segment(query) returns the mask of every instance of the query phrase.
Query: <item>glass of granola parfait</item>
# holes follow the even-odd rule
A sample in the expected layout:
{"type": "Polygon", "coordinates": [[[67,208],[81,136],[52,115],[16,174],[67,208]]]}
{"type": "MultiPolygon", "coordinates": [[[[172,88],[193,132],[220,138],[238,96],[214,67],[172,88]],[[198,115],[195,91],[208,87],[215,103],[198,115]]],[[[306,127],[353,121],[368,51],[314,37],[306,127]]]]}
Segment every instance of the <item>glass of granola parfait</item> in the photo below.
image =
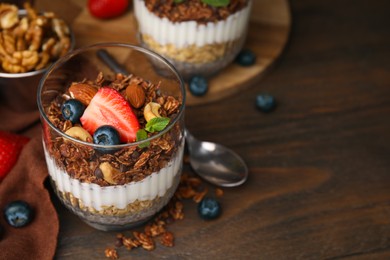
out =
{"type": "Polygon", "coordinates": [[[64,205],[88,224],[97,229],[106,231],[127,229],[145,222],[166,205],[173,195],[179,183],[182,167],[182,161],[184,146],[184,120],[185,92],[183,80],[174,67],[163,58],[153,52],[137,46],[115,43],[103,43],[75,50],[62,58],[51,67],[41,80],[37,97],[38,106],[41,116],[44,151],[52,187],[64,205]],[[116,73],[104,62],[98,58],[102,50],[112,56],[123,69],[123,73],[116,73]]]}
{"type": "Polygon", "coordinates": [[[52,12],[38,12],[26,1],[21,9],[14,4],[0,3],[0,103],[5,104],[10,108],[17,111],[28,111],[36,109],[36,96],[38,85],[41,78],[47,69],[52,63],[71,50],[74,44],[74,38],[71,29],[65,22],[65,21],[52,12]]]}
{"type": "Polygon", "coordinates": [[[251,0],[224,0],[220,1],[208,0],[169,0],[165,1],[145,0],[134,0],[134,10],[136,21],[138,25],[138,37],[141,45],[160,54],[169,60],[180,72],[184,78],[188,79],[194,75],[209,76],[215,74],[231,63],[242,48],[245,42],[252,2],[251,0]]]}

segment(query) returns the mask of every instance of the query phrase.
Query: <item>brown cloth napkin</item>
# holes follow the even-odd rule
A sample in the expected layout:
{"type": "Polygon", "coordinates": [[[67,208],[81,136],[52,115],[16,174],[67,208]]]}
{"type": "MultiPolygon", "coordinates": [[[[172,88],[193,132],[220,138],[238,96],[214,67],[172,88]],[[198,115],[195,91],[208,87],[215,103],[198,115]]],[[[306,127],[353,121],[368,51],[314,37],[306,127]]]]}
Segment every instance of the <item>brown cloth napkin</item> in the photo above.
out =
{"type": "Polygon", "coordinates": [[[0,241],[0,259],[53,259],[57,244],[57,240],[59,229],[59,222],[57,213],[51,201],[49,191],[44,187],[44,182],[48,175],[47,169],[44,157],[38,111],[15,112],[0,104],[0,130],[5,130],[24,135],[32,139],[25,145],[14,167],[0,184],[0,223],[5,230],[3,237],[0,241]],[[6,204],[14,200],[23,200],[29,203],[34,210],[35,215],[33,221],[27,226],[20,228],[14,228],[8,225],[3,216],[3,209],[6,204]]]}

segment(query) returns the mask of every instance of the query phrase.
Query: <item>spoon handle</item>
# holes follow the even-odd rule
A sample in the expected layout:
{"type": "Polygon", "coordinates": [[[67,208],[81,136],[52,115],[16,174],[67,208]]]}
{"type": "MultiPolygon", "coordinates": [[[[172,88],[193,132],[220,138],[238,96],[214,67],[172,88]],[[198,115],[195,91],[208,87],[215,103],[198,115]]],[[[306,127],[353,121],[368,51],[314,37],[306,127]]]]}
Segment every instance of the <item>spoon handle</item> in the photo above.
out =
{"type": "Polygon", "coordinates": [[[129,73],[129,72],[120,65],[105,49],[101,49],[97,51],[97,56],[111,68],[115,73],[120,73],[126,75],[129,73]]]}

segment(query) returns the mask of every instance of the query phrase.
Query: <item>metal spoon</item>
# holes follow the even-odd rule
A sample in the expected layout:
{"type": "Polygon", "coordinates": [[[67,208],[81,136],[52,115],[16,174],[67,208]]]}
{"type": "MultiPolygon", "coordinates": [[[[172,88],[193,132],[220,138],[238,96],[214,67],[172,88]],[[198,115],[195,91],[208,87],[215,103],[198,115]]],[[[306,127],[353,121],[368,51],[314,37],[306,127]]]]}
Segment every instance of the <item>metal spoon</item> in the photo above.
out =
{"type": "MultiPolygon", "coordinates": [[[[201,177],[207,181],[215,185],[225,187],[234,187],[242,184],[247,180],[248,174],[248,169],[245,163],[241,157],[233,151],[226,147],[215,143],[197,140],[187,129],[184,130],[186,141],[190,155],[190,163],[195,172],[201,177]]],[[[98,50],[98,57],[108,65],[114,72],[128,74],[115,60],[111,55],[104,50],[98,50]]]]}
{"type": "Polygon", "coordinates": [[[185,128],[185,136],[190,156],[190,163],[195,172],[201,177],[207,181],[218,186],[229,187],[234,187],[242,184],[247,180],[248,174],[248,169],[242,158],[236,153],[230,149],[219,144],[205,141],[201,141],[197,139],[185,128]]]}

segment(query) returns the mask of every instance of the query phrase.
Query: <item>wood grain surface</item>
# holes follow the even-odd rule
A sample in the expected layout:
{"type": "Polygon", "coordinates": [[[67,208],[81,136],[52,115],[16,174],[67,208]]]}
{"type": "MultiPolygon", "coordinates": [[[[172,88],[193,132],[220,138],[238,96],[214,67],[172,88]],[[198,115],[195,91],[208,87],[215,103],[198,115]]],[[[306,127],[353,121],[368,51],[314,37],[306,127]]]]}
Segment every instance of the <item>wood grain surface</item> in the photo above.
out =
{"type": "MultiPolygon", "coordinates": [[[[208,104],[188,107],[186,111],[186,125],[198,138],[221,143],[237,151],[247,162],[250,172],[248,182],[237,188],[226,188],[222,198],[223,214],[217,221],[204,221],[197,216],[195,203],[185,201],[185,218],[168,227],[175,235],[175,247],[169,248],[158,245],[154,251],[117,249],[121,259],[390,259],[390,51],[389,15],[390,1],[384,0],[372,1],[356,0],[328,1],[290,0],[292,24],[289,42],[278,62],[270,73],[251,82],[249,87],[230,97],[208,104]],[[273,112],[265,115],[254,107],[255,95],[264,92],[271,93],[278,100],[278,108],[273,112]]],[[[115,244],[115,232],[100,232],[89,227],[68,211],[53,197],[59,216],[61,225],[56,259],[104,259],[104,249],[115,244]]],[[[85,31],[99,24],[100,29],[91,33],[90,42],[108,41],[132,41],[131,35],[118,34],[112,24],[118,21],[98,21],[90,18],[84,22],[85,31]]],[[[88,16],[84,1],[69,0],[63,1],[40,0],[35,3],[61,12],[70,22],[88,16]]],[[[119,30],[130,28],[131,24],[121,23],[119,30]]],[[[87,42],[78,42],[79,47],[87,42]]],[[[255,15],[255,19],[263,18],[255,15]]]]}

